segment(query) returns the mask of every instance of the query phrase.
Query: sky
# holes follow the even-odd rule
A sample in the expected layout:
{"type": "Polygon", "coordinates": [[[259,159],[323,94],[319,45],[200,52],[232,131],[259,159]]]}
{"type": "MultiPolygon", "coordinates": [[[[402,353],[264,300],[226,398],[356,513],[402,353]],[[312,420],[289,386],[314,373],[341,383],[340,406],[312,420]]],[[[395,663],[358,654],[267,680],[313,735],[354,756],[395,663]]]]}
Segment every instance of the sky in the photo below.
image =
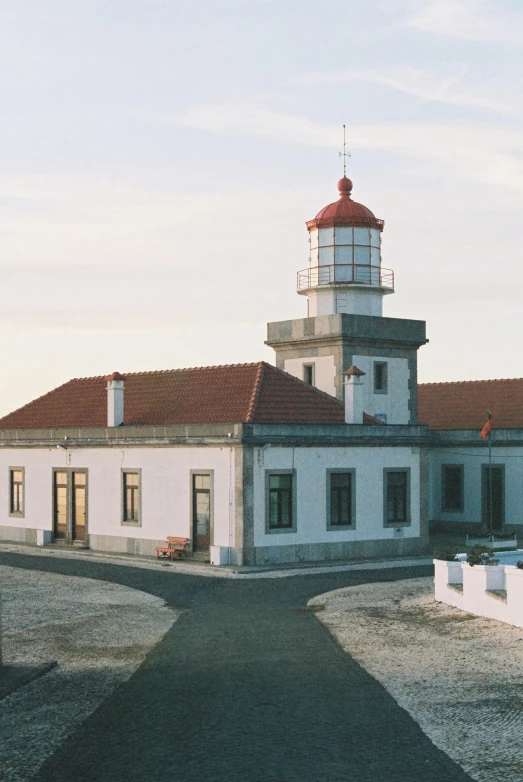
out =
{"type": "Polygon", "coordinates": [[[523,332],[523,274],[521,256],[523,233],[523,8],[514,0],[299,0],[0,0],[0,248],[0,355],[2,359],[0,416],[74,377],[274,359],[273,351],[265,346],[266,322],[306,317],[306,298],[296,295],[296,272],[308,265],[307,221],[337,197],[336,183],[342,173],[342,125],[346,123],[353,196],[385,221],[382,266],[395,270],[395,293],[384,300],[384,316],[426,320],[430,343],[419,352],[419,381],[430,382],[523,376],[519,337],[523,332]]]}

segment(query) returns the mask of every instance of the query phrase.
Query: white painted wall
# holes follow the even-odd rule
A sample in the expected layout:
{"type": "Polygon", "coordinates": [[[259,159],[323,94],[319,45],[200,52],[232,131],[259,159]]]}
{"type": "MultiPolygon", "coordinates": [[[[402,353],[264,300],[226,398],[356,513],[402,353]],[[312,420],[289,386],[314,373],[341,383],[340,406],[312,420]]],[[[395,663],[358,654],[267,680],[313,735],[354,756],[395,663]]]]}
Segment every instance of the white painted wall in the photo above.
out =
{"type": "Polygon", "coordinates": [[[334,314],[336,310],[335,297],[336,294],[332,288],[315,291],[310,291],[307,296],[308,302],[308,316],[311,317],[334,314]]]}
{"type": "Polygon", "coordinates": [[[231,448],[211,448],[178,447],[174,448],[89,448],[63,450],[55,448],[0,450],[0,526],[8,526],[52,530],[52,468],[83,468],[88,470],[88,534],[94,534],[149,539],[163,539],[169,535],[191,537],[191,522],[190,515],[191,487],[190,470],[214,470],[214,540],[210,542],[222,546],[234,545],[234,454],[231,448]],[[141,527],[121,526],[121,468],[141,468],[141,527]],[[8,469],[13,466],[25,467],[25,518],[9,516],[9,482],[8,469]]]}
{"type": "Polygon", "coordinates": [[[498,620],[523,628],[523,571],[513,566],[487,566],[477,565],[473,567],[465,563],[447,562],[434,559],[435,573],[435,599],[476,615],[498,620]],[[491,590],[507,590],[506,601],[492,594],[491,590]],[[461,590],[451,587],[458,584],[463,585],[461,590]]]}
{"type": "Polygon", "coordinates": [[[332,288],[308,291],[308,317],[313,317],[340,313],[368,315],[382,317],[382,304],[383,294],[372,290],[352,287],[342,290],[332,288]]]}
{"type": "MultiPolygon", "coordinates": [[[[430,452],[430,507],[429,516],[431,520],[458,522],[481,522],[482,505],[481,480],[482,465],[488,464],[488,453],[485,447],[456,447],[452,448],[435,449],[430,452]],[[452,513],[443,511],[442,482],[442,468],[443,464],[458,464],[464,466],[464,512],[452,513]]],[[[504,465],[505,477],[505,524],[523,524],[523,448],[517,446],[511,448],[495,448],[492,452],[492,466],[504,465]]]]}
{"type": "Polygon", "coordinates": [[[255,450],[254,458],[255,536],[255,546],[270,546],[349,541],[395,539],[399,537],[420,537],[420,490],[419,471],[420,455],[410,448],[347,448],[341,447],[303,448],[267,447],[255,450]],[[297,478],[297,531],[286,533],[265,533],[265,471],[272,469],[295,469],[297,478]],[[337,531],[327,530],[327,468],[344,468],[356,470],[356,526],[354,530],[337,531]],[[399,535],[393,528],[384,528],[383,517],[383,468],[411,468],[411,526],[404,527],[399,535]]]}
{"type": "Polygon", "coordinates": [[[371,415],[386,414],[388,424],[405,424],[409,422],[409,406],[410,393],[409,386],[410,372],[407,359],[375,356],[367,356],[353,355],[353,363],[367,375],[363,378],[365,389],[363,393],[365,412],[371,415]],[[388,384],[387,382],[387,394],[374,394],[373,389],[373,365],[375,361],[387,363],[388,384]]]}
{"type": "Polygon", "coordinates": [[[343,292],[336,293],[336,313],[358,314],[371,316],[382,317],[383,311],[383,296],[381,293],[373,292],[363,289],[351,288],[343,292]]]}
{"type": "Polygon", "coordinates": [[[336,371],[334,356],[322,356],[318,357],[287,359],[284,362],[284,370],[295,377],[303,381],[303,365],[314,364],[314,384],[318,389],[336,397],[335,381],[336,371]]]}

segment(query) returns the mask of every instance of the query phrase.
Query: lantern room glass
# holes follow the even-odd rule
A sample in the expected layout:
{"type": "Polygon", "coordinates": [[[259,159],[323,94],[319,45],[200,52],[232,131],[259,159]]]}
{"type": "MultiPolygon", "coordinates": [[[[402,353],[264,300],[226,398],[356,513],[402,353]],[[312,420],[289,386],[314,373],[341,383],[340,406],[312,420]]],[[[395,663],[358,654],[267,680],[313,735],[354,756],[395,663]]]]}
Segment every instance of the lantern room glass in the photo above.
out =
{"type": "Polygon", "coordinates": [[[381,238],[379,229],[360,226],[338,226],[310,230],[310,263],[311,267],[332,265],[341,266],[354,266],[353,272],[347,269],[343,272],[340,268],[336,273],[336,280],[344,278],[349,280],[354,274],[354,280],[359,282],[374,280],[379,278],[379,272],[370,274],[369,270],[362,270],[358,267],[379,267],[381,262],[380,244],[381,238]]]}

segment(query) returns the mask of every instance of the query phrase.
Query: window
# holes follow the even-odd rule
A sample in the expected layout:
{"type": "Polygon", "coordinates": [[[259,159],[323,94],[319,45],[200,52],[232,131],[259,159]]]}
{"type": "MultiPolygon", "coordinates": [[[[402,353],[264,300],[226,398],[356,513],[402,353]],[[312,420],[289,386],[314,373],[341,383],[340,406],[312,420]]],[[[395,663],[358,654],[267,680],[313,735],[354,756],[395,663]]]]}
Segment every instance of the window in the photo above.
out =
{"type": "Polygon", "coordinates": [[[385,469],[384,474],[384,519],[385,525],[400,525],[410,523],[409,469],[385,469]]]}
{"type": "Polygon", "coordinates": [[[140,471],[131,471],[125,470],[123,473],[123,484],[122,523],[139,524],[141,520],[140,507],[140,471]]]}
{"type": "Polygon", "coordinates": [[[303,381],[309,385],[314,386],[314,364],[303,364],[303,381]]]}
{"type": "Polygon", "coordinates": [[[327,519],[327,525],[328,529],[335,529],[353,527],[355,516],[354,510],[355,506],[354,487],[354,470],[327,470],[327,506],[328,510],[327,519]]]}
{"type": "Polygon", "coordinates": [[[266,473],[266,532],[292,532],[296,530],[296,481],[294,472],[288,471],[272,471],[266,473]]]}
{"type": "Polygon", "coordinates": [[[464,470],[463,465],[442,465],[442,510],[448,512],[462,512],[464,509],[464,470]]]}
{"type": "Polygon", "coordinates": [[[374,364],[374,393],[382,394],[386,394],[387,392],[388,377],[387,376],[387,362],[380,362],[376,361],[374,364]]]}
{"type": "Polygon", "coordinates": [[[10,498],[9,503],[9,514],[13,516],[23,516],[24,512],[24,472],[23,468],[10,468],[9,473],[10,488],[9,493],[10,498]]]}

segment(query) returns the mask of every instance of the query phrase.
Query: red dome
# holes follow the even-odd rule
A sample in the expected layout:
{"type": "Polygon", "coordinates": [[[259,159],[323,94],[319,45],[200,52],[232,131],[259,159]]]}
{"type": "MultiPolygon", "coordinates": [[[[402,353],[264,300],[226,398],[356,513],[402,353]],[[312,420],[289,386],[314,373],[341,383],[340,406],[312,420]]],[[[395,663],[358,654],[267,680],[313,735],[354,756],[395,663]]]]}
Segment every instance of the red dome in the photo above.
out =
{"type": "Polygon", "coordinates": [[[339,200],[326,206],[317,214],[315,218],[307,223],[309,230],[313,228],[335,226],[364,226],[376,228],[382,231],[385,221],[377,219],[369,209],[360,203],[354,202],[351,198],[352,184],[351,180],[344,176],[338,183],[338,188],[340,195],[339,200]]]}

